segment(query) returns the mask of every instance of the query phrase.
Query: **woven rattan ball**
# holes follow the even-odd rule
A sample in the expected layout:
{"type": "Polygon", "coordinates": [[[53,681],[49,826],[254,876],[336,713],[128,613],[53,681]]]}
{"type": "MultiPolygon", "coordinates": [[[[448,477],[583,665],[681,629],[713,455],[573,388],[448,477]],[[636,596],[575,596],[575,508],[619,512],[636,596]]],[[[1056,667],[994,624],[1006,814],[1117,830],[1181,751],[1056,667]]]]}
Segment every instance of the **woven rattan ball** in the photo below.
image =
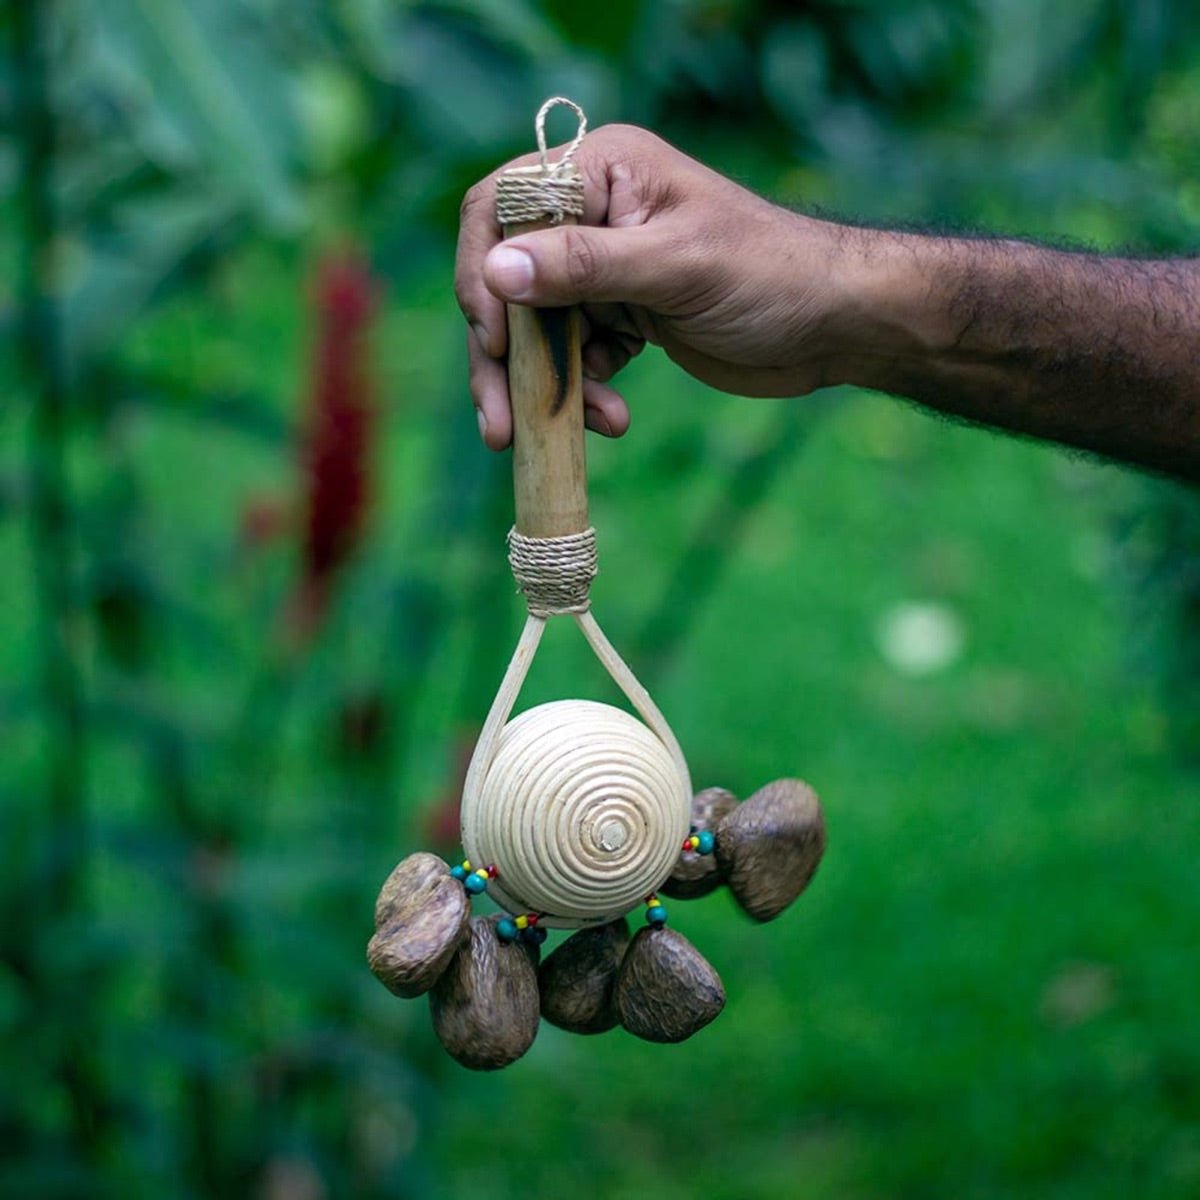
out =
{"type": "Polygon", "coordinates": [[[670,875],[689,827],[691,796],[674,758],[650,729],[621,709],[594,701],[562,700],[533,707],[507,722],[476,794],[464,801],[462,837],[467,856],[475,866],[495,864],[499,873],[488,892],[512,913],[541,913],[543,925],[565,928],[612,920],[643,902],[670,875]]]}

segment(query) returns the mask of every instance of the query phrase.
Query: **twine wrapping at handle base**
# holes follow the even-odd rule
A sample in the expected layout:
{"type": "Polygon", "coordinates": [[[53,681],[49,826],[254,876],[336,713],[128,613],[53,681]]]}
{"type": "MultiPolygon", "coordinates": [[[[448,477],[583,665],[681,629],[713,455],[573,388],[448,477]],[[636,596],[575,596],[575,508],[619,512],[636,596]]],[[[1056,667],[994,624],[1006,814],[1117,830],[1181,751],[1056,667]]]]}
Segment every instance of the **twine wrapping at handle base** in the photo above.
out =
{"type": "Polygon", "coordinates": [[[538,617],[587,611],[590,606],[589,593],[591,584],[598,572],[595,531],[590,527],[582,533],[553,538],[529,538],[512,529],[508,535],[509,562],[520,592],[524,595],[530,613],[538,617]]]}

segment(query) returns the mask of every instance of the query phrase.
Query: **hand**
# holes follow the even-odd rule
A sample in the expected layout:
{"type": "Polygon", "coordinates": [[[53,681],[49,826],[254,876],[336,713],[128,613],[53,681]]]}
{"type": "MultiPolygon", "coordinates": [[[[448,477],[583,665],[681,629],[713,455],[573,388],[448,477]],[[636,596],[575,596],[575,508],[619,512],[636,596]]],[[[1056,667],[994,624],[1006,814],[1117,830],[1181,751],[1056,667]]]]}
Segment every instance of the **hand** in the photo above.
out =
{"type": "MultiPolygon", "coordinates": [[[[705,383],[725,391],[754,396],[797,396],[839,379],[833,366],[843,304],[832,283],[843,240],[857,232],[788,212],[742,188],[640,128],[613,125],[594,130],[583,141],[574,160],[586,184],[583,223],[530,233],[503,242],[495,216],[495,173],[468,191],[462,207],[455,285],[457,299],[472,329],[468,337],[472,395],[486,445],[499,450],[510,443],[512,428],[504,360],[507,344],[505,302],[545,306],[582,305],[585,421],[591,429],[618,437],[629,427],[629,408],[608,382],[648,343],[661,346],[676,363],[705,383]]],[[[516,161],[523,165],[537,160],[533,155],[516,161]]]]}
{"type": "Polygon", "coordinates": [[[903,395],[945,413],[1094,451],[1193,480],[1200,479],[1200,259],[1142,260],[1069,253],[1002,239],[977,240],[862,229],[820,221],[771,205],[637,127],[607,126],[586,135],[574,159],[586,185],[583,223],[525,234],[502,244],[494,212],[494,175],[472,188],[463,203],[455,291],[468,321],[471,388],[485,442],[496,450],[510,443],[512,427],[504,363],[507,335],[504,302],[548,306],[580,304],[584,314],[584,417],[591,428],[618,437],[629,426],[628,408],[608,381],[650,341],[704,383],[726,391],[756,396],[796,396],[828,384],[850,383],[903,395]]]}

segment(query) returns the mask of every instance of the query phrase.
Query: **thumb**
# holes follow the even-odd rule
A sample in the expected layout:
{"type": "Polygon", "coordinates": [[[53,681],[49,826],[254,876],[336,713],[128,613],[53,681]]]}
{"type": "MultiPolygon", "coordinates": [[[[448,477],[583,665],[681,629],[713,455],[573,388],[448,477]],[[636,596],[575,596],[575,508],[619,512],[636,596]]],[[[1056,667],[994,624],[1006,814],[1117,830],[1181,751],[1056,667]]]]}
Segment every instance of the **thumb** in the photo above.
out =
{"type": "Polygon", "coordinates": [[[662,237],[645,226],[626,228],[563,226],[520,235],[493,247],[484,262],[484,283],[498,298],[515,303],[550,307],[600,301],[623,302],[656,307],[666,298],[674,272],[665,258],[662,237]]]}

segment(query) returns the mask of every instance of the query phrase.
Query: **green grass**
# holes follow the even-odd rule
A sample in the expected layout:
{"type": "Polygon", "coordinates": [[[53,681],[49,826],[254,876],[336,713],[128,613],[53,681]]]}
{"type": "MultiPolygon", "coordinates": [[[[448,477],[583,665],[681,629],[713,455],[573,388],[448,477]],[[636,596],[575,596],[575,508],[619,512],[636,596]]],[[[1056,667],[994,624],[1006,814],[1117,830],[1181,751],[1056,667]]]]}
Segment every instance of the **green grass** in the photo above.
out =
{"type": "MultiPolygon", "coordinates": [[[[546,1028],[528,1058],[496,1078],[451,1071],[431,1138],[449,1197],[485,1188],[493,1196],[766,1197],[1187,1196],[1200,1187],[1200,1049],[1192,1009],[1200,974],[1191,946],[1200,905],[1192,882],[1200,832],[1195,783],[1175,771],[1159,749],[1153,701],[1123,671],[1124,616],[1087,550],[1103,535],[1095,497],[1118,483],[1116,469],[1067,460],[1061,453],[938,422],[879,397],[845,394],[796,450],[656,694],[692,758],[695,781],[747,792],[775,775],[802,774],[823,793],[831,835],[826,861],[809,892],[771,927],[750,927],[725,897],[672,906],[672,919],[721,971],[730,999],[720,1020],[680,1049],[641,1044],[619,1031],[588,1041],[546,1028]],[[965,653],[930,678],[905,678],[882,659],[874,631],[891,604],[913,600],[949,605],[966,627],[965,653]]],[[[761,405],[703,394],[659,361],[630,373],[636,423],[624,445],[592,447],[603,570],[593,600],[618,646],[630,635],[707,490],[721,486],[721,469],[679,482],[655,468],[656,447],[699,426],[717,450],[765,421],[761,405]]],[[[548,667],[542,695],[575,694],[588,670],[565,646],[561,668],[548,667]]]]}
{"type": "MultiPolygon", "coordinates": [[[[1118,470],[932,419],[882,397],[850,392],[814,403],[742,540],[711,559],[717,582],[652,687],[689,755],[695,781],[747,793],[775,776],[801,774],[823,794],[829,827],[828,856],[808,893],[772,926],[751,926],[725,896],[671,905],[673,919],[722,973],[729,1003],[717,1022],[681,1048],[650,1046],[618,1032],[583,1040],[545,1026],[529,1056],[500,1075],[470,1075],[436,1049],[423,1003],[393,1001],[361,963],[374,889],[395,860],[419,845],[421,820],[446,781],[454,736],[483,710],[520,622],[498,542],[480,548],[480,518],[455,527],[444,507],[495,467],[472,433],[455,314],[441,274],[406,281],[391,300],[377,340],[381,372],[380,488],[372,535],[269,734],[274,773],[226,879],[241,959],[234,973],[203,965],[212,1023],[181,1029],[163,999],[198,949],[189,908],[196,866],[175,842],[136,738],[105,733],[93,740],[92,805],[105,834],[93,866],[94,922],[125,967],[98,1010],[106,1063],[145,1108],[112,1155],[129,1178],[177,1179],[193,1071],[216,1072],[230,1140],[302,1155],[333,1104],[355,1132],[357,1151],[400,1195],[517,1197],[810,1198],[1188,1197],[1200,1190],[1200,1038],[1196,1033],[1199,815],[1195,783],[1168,759],[1156,699],[1126,668],[1127,620],[1103,564],[1105,497],[1123,483],[1118,470]],[[389,697],[406,732],[382,781],[339,770],[329,748],[340,699],[375,687],[389,697]],[[880,652],[879,623],[902,602],[936,603],[957,617],[966,638],[959,658],[922,678],[899,672],[880,652]],[[256,1107],[252,1082],[276,1058],[333,1073],[334,1087],[256,1107]],[[441,611],[427,676],[416,676],[400,587],[430,587],[441,611]],[[473,678],[481,625],[496,677],[473,678]]],[[[247,497],[288,488],[290,450],[165,412],[137,411],[123,433],[143,516],[121,535],[161,591],[153,676],[137,685],[135,710],[180,726],[202,804],[227,802],[231,769],[219,750],[244,708],[291,568],[287,550],[237,551],[238,515],[247,497]]],[[[632,647],[737,460],[777,426],[773,405],[711,395],[650,354],[628,372],[635,425],[620,444],[590,440],[593,512],[602,547],[594,609],[619,649],[632,647]]],[[[204,362],[218,384],[257,390],[282,417],[294,411],[303,359],[295,318],[303,268],[261,250],[230,271],[224,310],[207,299],[167,306],[129,353],[194,373],[187,347],[226,347],[204,362]]],[[[523,700],[613,694],[572,628],[549,633],[523,700]]],[[[92,503],[112,447],[87,443],[75,455],[83,505],[92,503]]],[[[25,671],[29,599],[13,590],[5,661],[25,671]]],[[[53,1114],[63,1098],[44,1083],[26,1101],[53,1114]]]]}

